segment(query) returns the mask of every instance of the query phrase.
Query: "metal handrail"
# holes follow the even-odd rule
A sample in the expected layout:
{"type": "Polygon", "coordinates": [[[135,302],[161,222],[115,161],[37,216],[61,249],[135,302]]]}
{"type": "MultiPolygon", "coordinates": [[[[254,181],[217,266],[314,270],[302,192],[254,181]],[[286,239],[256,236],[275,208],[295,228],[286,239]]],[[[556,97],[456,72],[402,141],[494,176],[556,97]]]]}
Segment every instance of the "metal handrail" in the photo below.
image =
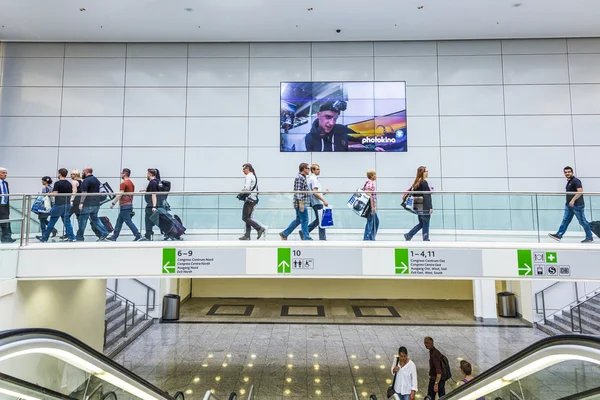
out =
{"type": "Polygon", "coordinates": [[[96,392],[101,391],[103,387],[102,383],[99,383],[87,396],[86,394],[85,400],[89,400],[96,392]]]}
{"type": "Polygon", "coordinates": [[[600,296],[600,292],[584,300],[578,302],[570,307],[570,312],[571,326],[572,332],[583,333],[582,329],[581,306],[585,304],[591,300],[596,298],[600,296]],[[577,307],[577,325],[575,325],[574,321],[573,310],[577,307]],[[576,326],[579,328],[576,331],[576,326]]]}
{"type": "Polygon", "coordinates": [[[359,400],[359,398],[357,390],[355,385],[353,385],[354,398],[355,400],[359,400]]]}
{"type": "Polygon", "coordinates": [[[250,390],[249,389],[247,400],[252,400],[253,392],[254,385],[251,385],[250,390]]]}
{"type": "Polygon", "coordinates": [[[210,400],[212,398],[216,400],[221,400],[216,396],[209,390],[204,394],[203,400],[210,400]]]}
{"type": "Polygon", "coordinates": [[[173,396],[174,399],[176,400],[180,398],[182,399],[180,400],[185,400],[185,396],[183,392],[179,391],[177,391],[173,396]]]}
{"type": "Polygon", "coordinates": [[[112,400],[118,400],[116,393],[113,391],[111,391],[106,393],[99,399],[101,400],[105,400],[112,396],[114,399],[112,400]]]}
{"type": "MultiPolygon", "coordinates": [[[[138,311],[143,314],[144,320],[151,319],[150,315],[137,308],[133,302],[112,290],[113,289],[106,288],[107,292],[113,295],[113,300],[117,300],[115,299],[118,298],[125,301],[125,311],[124,326],[124,330],[123,335],[126,336],[127,334],[127,328],[129,305],[130,304],[132,305],[131,326],[133,328],[135,321],[135,317],[138,311]]],[[[105,331],[105,343],[106,341],[106,329],[105,331]]]]}
{"type": "Polygon", "coordinates": [[[547,290],[558,285],[562,283],[570,283],[563,281],[559,281],[539,291],[534,294],[535,305],[535,309],[537,314],[543,314],[543,320],[545,325],[548,318],[562,311],[562,309],[575,303],[579,301],[579,296],[578,291],[577,282],[569,282],[574,284],[575,290],[575,295],[576,299],[561,307],[550,315],[546,315],[545,295],[544,295],[547,290]],[[539,309],[538,299],[538,295],[541,295],[542,313],[539,309]]]}
{"type": "MultiPolygon", "coordinates": [[[[132,280],[140,284],[146,288],[146,313],[148,316],[150,310],[154,311],[155,309],[156,297],[156,293],[155,289],[144,283],[138,279],[136,278],[132,278],[132,280]],[[150,308],[150,293],[152,293],[152,305],[150,308]]],[[[118,294],[118,278],[115,279],[114,292],[118,294]]]]}

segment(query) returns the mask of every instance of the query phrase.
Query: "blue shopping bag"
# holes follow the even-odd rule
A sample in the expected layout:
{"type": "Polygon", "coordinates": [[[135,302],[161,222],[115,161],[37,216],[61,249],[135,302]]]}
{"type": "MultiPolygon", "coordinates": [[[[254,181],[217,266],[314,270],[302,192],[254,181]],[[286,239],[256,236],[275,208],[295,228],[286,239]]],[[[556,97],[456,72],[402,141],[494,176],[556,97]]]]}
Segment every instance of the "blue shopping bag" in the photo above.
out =
{"type": "Polygon", "coordinates": [[[332,209],[327,207],[322,209],[318,210],[319,218],[319,227],[322,228],[326,228],[333,227],[334,225],[332,210],[332,209]]]}

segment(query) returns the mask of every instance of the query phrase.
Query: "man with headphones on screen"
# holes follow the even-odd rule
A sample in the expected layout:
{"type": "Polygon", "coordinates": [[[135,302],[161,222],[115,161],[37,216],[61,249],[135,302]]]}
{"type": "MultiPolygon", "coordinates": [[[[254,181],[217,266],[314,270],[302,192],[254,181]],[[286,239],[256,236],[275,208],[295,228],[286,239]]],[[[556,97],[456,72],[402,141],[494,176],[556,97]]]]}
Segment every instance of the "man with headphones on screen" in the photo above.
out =
{"type": "Polygon", "coordinates": [[[348,151],[348,133],[355,133],[353,130],[343,125],[336,123],[341,111],[345,111],[347,107],[347,102],[343,100],[327,100],[320,106],[317,118],[314,122],[310,131],[305,137],[306,151],[317,152],[343,152],[348,151]]]}

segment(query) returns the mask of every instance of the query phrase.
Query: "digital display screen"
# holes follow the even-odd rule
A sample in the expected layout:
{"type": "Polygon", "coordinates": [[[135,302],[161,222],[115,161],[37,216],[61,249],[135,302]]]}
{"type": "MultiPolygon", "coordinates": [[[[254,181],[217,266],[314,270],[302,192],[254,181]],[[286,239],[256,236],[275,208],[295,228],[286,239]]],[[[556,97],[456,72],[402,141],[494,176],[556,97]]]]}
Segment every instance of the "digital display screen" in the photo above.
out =
{"type": "Polygon", "coordinates": [[[358,151],[407,152],[406,92],[406,82],[282,82],[280,86],[280,152],[353,152],[358,151]]]}

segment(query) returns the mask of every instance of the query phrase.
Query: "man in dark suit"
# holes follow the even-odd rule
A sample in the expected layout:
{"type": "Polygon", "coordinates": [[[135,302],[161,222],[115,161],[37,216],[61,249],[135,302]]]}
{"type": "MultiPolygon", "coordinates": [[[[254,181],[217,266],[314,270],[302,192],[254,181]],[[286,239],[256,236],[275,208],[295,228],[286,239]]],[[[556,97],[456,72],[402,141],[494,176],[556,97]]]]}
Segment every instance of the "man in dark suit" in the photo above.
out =
{"type": "MultiPolygon", "coordinates": [[[[9,197],[7,196],[10,192],[8,183],[6,182],[7,172],[7,168],[0,167],[0,220],[7,220],[10,218],[10,214],[9,197]]],[[[10,222],[0,223],[1,235],[1,243],[14,243],[16,240],[12,238],[12,234],[10,226],[10,222]]]]}

